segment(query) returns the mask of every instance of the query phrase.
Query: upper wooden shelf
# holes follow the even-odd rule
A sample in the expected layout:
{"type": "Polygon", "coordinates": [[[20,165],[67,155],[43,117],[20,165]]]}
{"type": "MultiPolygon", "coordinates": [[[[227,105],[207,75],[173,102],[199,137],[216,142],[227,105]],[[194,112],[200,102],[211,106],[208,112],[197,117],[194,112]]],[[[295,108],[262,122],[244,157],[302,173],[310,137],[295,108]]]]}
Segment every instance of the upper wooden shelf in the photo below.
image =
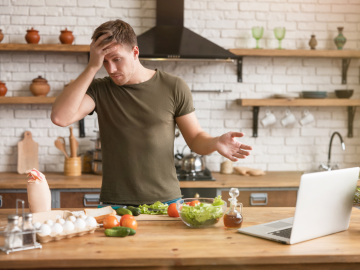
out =
{"type": "Polygon", "coordinates": [[[50,52],[89,52],[90,50],[90,46],[88,45],[78,45],[56,44],[9,44],[3,43],[5,44],[0,44],[0,51],[29,51],[50,52]]]}
{"type": "Polygon", "coordinates": [[[30,96],[28,97],[0,97],[0,104],[51,104],[55,102],[56,97],[40,97],[30,96]]]}
{"type": "Polygon", "coordinates": [[[282,49],[284,50],[272,49],[230,49],[229,51],[239,56],[250,56],[285,57],[306,57],[337,58],[360,58],[360,51],[352,50],[290,50],[282,49]]]}
{"type": "Polygon", "coordinates": [[[237,99],[237,104],[243,106],[317,106],[321,107],[326,106],[360,106],[360,99],[290,99],[237,99]]]}

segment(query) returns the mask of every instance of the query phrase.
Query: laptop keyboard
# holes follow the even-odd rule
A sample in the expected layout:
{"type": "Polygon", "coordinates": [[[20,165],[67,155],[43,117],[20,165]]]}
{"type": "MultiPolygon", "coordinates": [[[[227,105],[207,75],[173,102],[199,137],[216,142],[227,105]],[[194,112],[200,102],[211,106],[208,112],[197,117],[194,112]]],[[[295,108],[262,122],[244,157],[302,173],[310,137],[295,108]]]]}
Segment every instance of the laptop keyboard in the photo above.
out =
{"type": "Polygon", "coordinates": [[[269,234],[276,236],[285,237],[283,238],[288,238],[290,239],[292,228],[288,228],[286,229],[275,231],[268,233],[269,234]]]}

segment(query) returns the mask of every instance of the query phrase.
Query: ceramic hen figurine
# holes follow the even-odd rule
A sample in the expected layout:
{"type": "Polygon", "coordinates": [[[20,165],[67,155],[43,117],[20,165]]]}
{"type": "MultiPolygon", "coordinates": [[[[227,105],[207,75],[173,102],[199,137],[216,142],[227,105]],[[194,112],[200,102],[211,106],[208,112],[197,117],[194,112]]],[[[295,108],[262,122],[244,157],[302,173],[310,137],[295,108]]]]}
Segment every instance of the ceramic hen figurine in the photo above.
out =
{"type": "Polygon", "coordinates": [[[27,185],[27,189],[29,206],[31,213],[44,212],[51,211],[51,196],[50,189],[44,174],[43,174],[34,168],[33,170],[27,171],[27,176],[29,177],[27,185]]]}

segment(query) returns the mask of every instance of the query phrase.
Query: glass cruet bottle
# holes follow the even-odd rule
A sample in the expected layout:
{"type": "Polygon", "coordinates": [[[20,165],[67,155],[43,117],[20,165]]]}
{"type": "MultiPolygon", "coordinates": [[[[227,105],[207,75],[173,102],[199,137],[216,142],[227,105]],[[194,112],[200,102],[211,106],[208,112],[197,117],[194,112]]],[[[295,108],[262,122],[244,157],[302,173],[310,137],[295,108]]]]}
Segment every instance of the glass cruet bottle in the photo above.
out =
{"type": "Polygon", "coordinates": [[[236,228],[240,228],[242,224],[243,219],[242,212],[242,203],[237,204],[237,198],[235,197],[238,197],[240,192],[237,188],[231,188],[228,194],[232,197],[228,200],[230,201],[230,206],[229,210],[225,213],[224,218],[224,224],[225,228],[229,229],[236,228]],[[235,208],[239,205],[239,211],[235,208]]]}

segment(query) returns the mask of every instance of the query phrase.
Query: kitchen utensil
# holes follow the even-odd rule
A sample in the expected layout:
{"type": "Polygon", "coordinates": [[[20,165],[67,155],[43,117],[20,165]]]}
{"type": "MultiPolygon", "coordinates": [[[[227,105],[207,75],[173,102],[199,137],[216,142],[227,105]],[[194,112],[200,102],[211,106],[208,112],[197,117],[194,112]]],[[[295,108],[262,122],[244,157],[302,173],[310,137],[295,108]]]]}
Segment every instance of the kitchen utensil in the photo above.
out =
{"type": "Polygon", "coordinates": [[[202,156],[195,154],[191,149],[191,153],[183,158],[182,160],[182,164],[181,169],[186,172],[193,173],[199,172],[205,170],[205,158],[202,156]]]}
{"type": "Polygon", "coordinates": [[[4,84],[1,80],[0,83],[0,96],[5,96],[7,92],[7,88],[5,84],[5,82],[4,84]]]}
{"type": "Polygon", "coordinates": [[[273,113],[272,114],[270,110],[266,110],[265,112],[266,116],[261,120],[262,125],[265,127],[269,125],[271,125],[275,123],[276,122],[276,118],[274,114],[273,113]]]}
{"type": "Polygon", "coordinates": [[[92,169],[93,173],[100,175],[102,175],[102,161],[93,161],[91,162],[92,164],[92,169]]]}
{"type": "Polygon", "coordinates": [[[58,137],[55,141],[55,145],[59,150],[63,152],[64,155],[68,158],[69,158],[68,154],[66,153],[65,140],[63,137],[58,137]]]}
{"type": "Polygon", "coordinates": [[[30,85],[30,89],[31,93],[35,96],[44,96],[44,97],[48,94],[50,90],[50,85],[46,82],[48,81],[40,76],[37,76],[39,77],[32,80],[32,84],[30,85]]]}
{"type": "Polygon", "coordinates": [[[93,152],[93,160],[101,161],[102,159],[102,157],[101,150],[96,150],[94,151],[93,152]]]}
{"type": "Polygon", "coordinates": [[[66,30],[61,30],[61,35],[59,37],[60,42],[63,44],[72,44],[74,40],[74,35],[73,37],[72,31],[67,30],[67,28],[64,29],[66,30]]]}
{"type": "Polygon", "coordinates": [[[347,90],[335,90],[335,93],[338,98],[350,98],[353,94],[354,90],[350,90],[351,89],[347,90]]]}
{"type": "Polygon", "coordinates": [[[286,115],[281,121],[281,123],[284,127],[285,126],[292,124],[296,122],[296,118],[295,117],[288,108],[285,112],[285,116],[286,115]]]}
{"type": "Polygon", "coordinates": [[[281,41],[285,36],[286,31],[285,27],[276,27],[274,30],[274,34],[276,38],[277,40],[278,38],[279,44],[279,45],[278,49],[282,49],[281,45],[281,41]]]}
{"type": "Polygon", "coordinates": [[[259,40],[262,38],[264,29],[263,27],[253,27],[252,30],[252,35],[256,40],[256,45],[255,49],[262,49],[259,46],[259,40]]]}
{"type": "Polygon", "coordinates": [[[29,30],[27,30],[27,34],[25,36],[25,41],[26,39],[27,43],[32,44],[38,44],[40,40],[40,35],[38,33],[40,32],[32,28],[29,30]]]}
{"type": "Polygon", "coordinates": [[[342,32],[344,28],[345,27],[339,27],[337,28],[339,32],[337,37],[334,39],[335,45],[336,45],[338,50],[342,50],[344,45],[345,45],[347,39],[344,37],[342,32]]]}
{"type": "Polygon", "coordinates": [[[32,137],[32,133],[29,131],[25,131],[24,135],[24,139],[18,143],[18,163],[17,170],[19,174],[24,174],[29,170],[34,169],[32,168],[39,169],[38,154],[38,152],[39,144],[33,141],[32,137]]]}
{"type": "Polygon", "coordinates": [[[70,156],[73,157],[77,157],[78,143],[73,134],[73,127],[71,126],[69,127],[70,131],[70,135],[69,139],[70,143],[70,152],[71,152],[70,156]]]}
{"type": "Polygon", "coordinates": [[[81,157],[65,157],[64,168],[64,175],[69,176],[80,176],[82,171],[81,161],[81,157]]]}
{"type": "Polygon", "coordinates": [[[311,38],[309,42],[309,47],[310,45],[311,50],[315,50],[316,48],[317,43],[318,45],[315,35],[311,35],[311,38]]]}
{"type": "Polygon", "coordinates": [[[308,124],[314,121],[315,119],[313,115],[307,110],[305,110],[304,113],[304,117],[300,120],[300,124],[303,126],[308,124]]]}

